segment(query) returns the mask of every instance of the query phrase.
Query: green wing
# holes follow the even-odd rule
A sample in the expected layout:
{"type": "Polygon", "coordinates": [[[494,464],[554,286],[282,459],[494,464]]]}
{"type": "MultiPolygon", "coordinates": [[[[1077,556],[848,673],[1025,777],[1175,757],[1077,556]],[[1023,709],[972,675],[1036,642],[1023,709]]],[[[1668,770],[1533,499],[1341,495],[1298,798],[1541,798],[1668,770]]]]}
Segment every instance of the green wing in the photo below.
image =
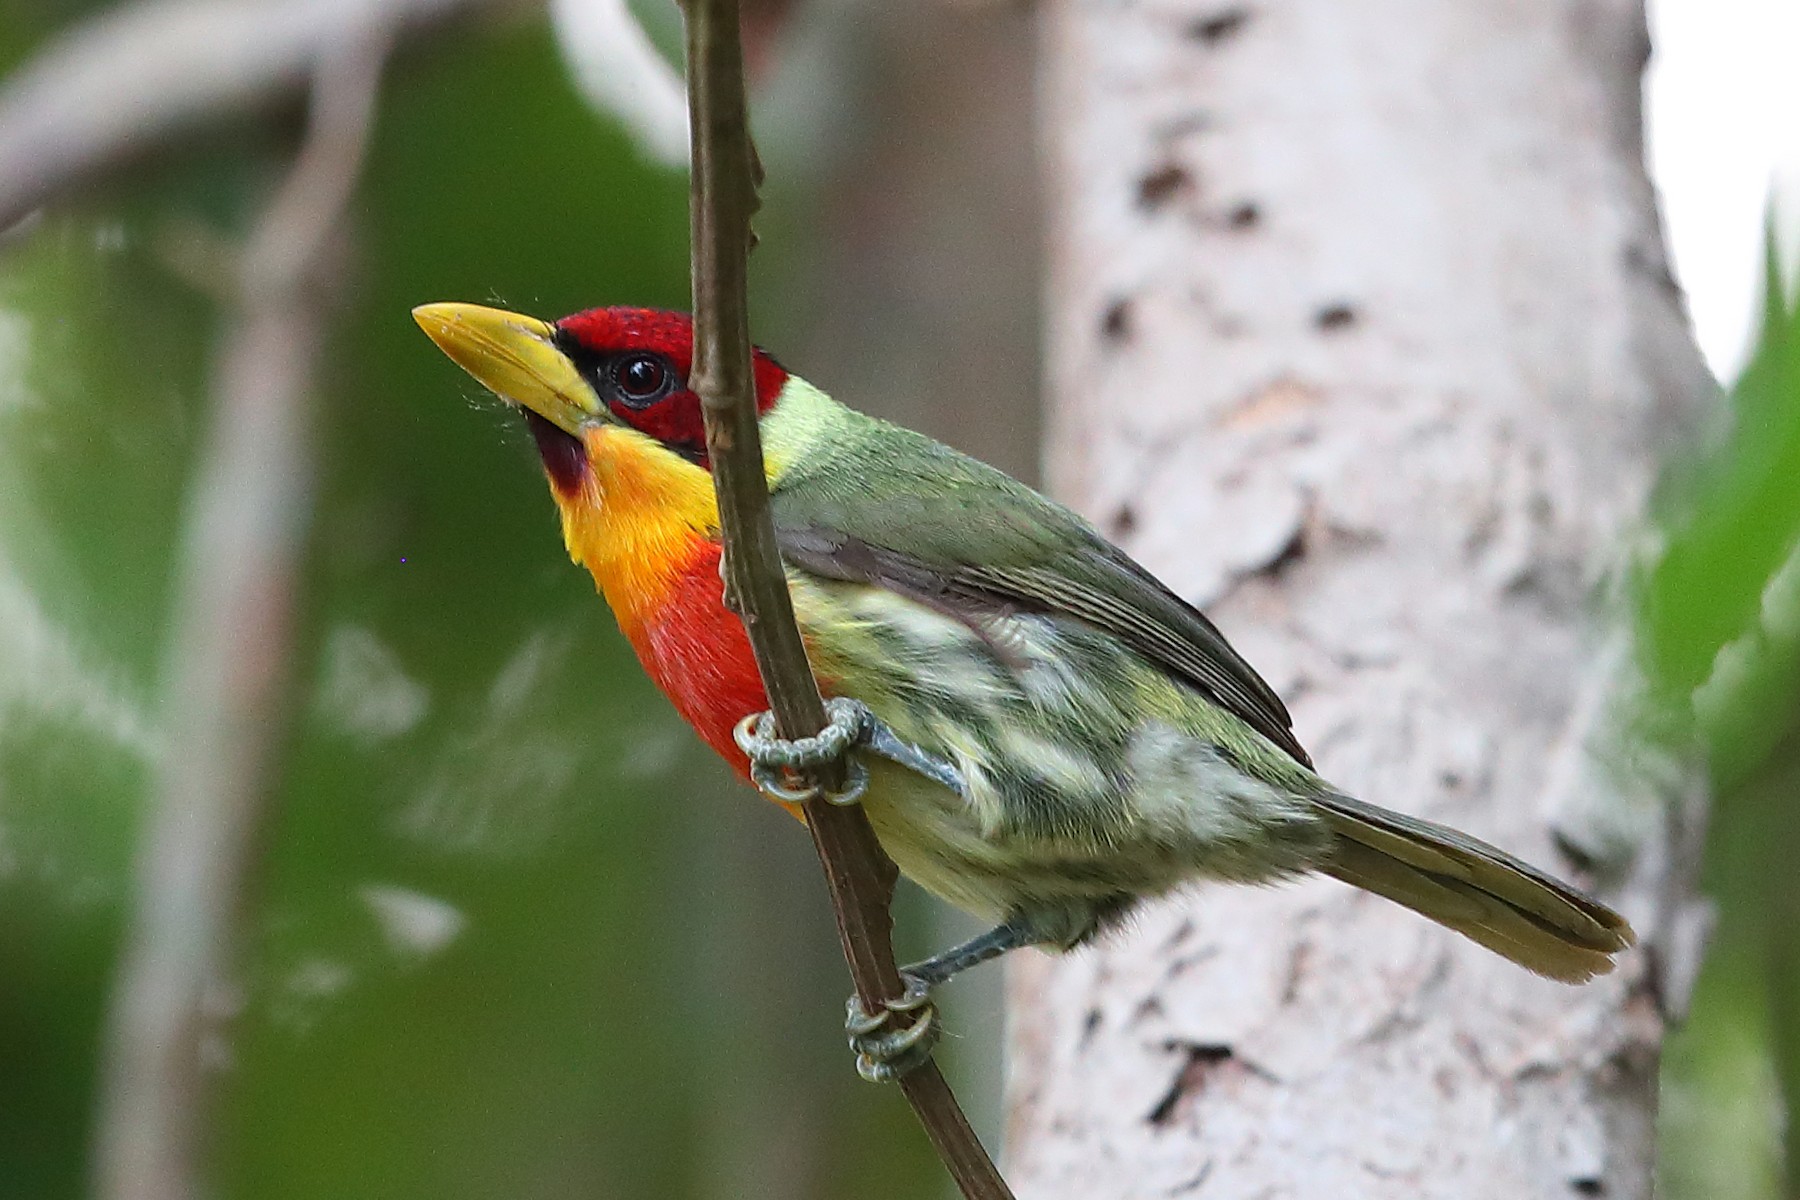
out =
{"type": "Polygon", "coordinates": [[[1236,652],[1212,623],[1073,513],[996,470],[918,434],[859,416],[812,446],[781,476],[772,500],[778,540],[787,562],[821,576],[883,587],[968,621],[979,633],[981,617],[997,612],[1040,612],[1078,619],[1113,635],[1173,677],[1195,688],[1305,766],[1312,764],[1291,730],[1291,718],[1281,700],[1236,652]]]}

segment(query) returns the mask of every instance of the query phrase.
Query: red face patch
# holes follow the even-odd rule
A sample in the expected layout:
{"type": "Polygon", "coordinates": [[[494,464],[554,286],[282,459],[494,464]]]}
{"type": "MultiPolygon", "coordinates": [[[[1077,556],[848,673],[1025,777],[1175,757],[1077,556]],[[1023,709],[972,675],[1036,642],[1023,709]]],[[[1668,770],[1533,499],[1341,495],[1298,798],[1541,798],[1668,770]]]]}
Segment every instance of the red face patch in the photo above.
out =
{"type": "MultiPolygon", "coordinates": [[[[556,325],[558,346],[569,356],[614,417],[703,467],[708,466],[700,399],[687,385],[692,361],[692,321],[687,314],[664,310],[615,307],[592,309],[563,318],[556,325]]],[[[759,415],[773,407],[789,373],[759,348],[753,352],[753,371],[759,415]]]]}

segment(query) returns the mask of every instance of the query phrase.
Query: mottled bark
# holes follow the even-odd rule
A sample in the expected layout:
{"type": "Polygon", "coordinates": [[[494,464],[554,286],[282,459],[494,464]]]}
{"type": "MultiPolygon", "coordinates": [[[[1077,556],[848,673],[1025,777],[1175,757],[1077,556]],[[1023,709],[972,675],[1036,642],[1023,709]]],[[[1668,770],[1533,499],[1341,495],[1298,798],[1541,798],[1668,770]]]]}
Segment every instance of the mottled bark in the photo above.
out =
{"type": "Polygon", "coordinates": [[[1639,77],[1648,46],[1636,0],[1164,2],[1051,0],[1044,11],[1043,118],[1050,176],[1050,482],[1219,623],[1292,705],[1298,731],[1329,779],[1368,800],[1454,824],[1595,887],[1629,914],[1645,941],[1610,978],[1576,990],[1535,978],[1391,905],[1323,880],[1276,890],[1206,889],[1149,907],[1129,931],[1059,963],[1023,955],[1013,974],[1008,1178],[1028,1197],[1642,1197],[1650,1194],[1658,1044],[1692,974],[1699,909],[1689,901],[1700,798],[1687,760],[1638,736],[1629,635],[1617,593],[1657,470],[1711,395],[1665,262],[1641,148],[1639,77]]]}

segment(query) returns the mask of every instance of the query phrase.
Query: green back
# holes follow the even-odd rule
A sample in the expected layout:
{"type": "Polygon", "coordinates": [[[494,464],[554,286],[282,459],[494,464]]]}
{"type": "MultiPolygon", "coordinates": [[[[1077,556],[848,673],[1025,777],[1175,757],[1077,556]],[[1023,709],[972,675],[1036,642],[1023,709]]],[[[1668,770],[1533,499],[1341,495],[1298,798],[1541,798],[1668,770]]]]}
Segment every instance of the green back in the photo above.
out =
{"type": "Polygon", "coordinates": [[[841,407],[817,390],[796,381],[764,424],[771,449],[784,464],[773,497],[778,539],[790,564],[826,577],[884,587],[966,620],[979,632],[983,616],[998,611],[1038,611],[1075,618],[1115,636],[1171,676],[1197,689],[1293,758],[1310,766],[1282,702],[1207,619],[1071,511],[991,467],[924,436],[841,407]]]}

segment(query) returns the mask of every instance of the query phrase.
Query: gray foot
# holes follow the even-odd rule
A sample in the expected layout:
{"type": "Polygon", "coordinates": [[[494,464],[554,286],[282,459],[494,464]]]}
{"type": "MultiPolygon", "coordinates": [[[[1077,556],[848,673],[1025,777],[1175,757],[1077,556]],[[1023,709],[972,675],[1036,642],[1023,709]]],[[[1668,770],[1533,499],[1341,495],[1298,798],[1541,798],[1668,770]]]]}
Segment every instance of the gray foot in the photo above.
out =
{"type": "MultiPolygon", "coordinates": [[[[750,760],[752,780],[767,796],[786,803],[803,803],[815,796],[813,788],[790,786],[791,775],[844,759],[851,749],[861,748],[890,760],[967,798],[966,784],[956,766],[903,740],[858,700],[836,696],[825,703],[830,724],[816,736],[791,741],[777,737],[770,713],[751,714],[740,721],[733,731],[734,741],[750,760]]],[[[856,803],[867,786],[867,771],[855,758],[848,759],[849,780],[843,792],[825,797],[835,804],[856,803]]]]}
{"type": "MultiPolygon", "coordinates": [[[[752,781],[769,797],[785,803],[806,803],[819,793],[813,786],[793,787],[789,782],[793,774],[844,760],[848,751],[862,740],[873,717],[862,703],[840,697],[825,702],[829,724],[815,736],[786,741],[776,735],[773,717],[768,712],[748,714],[733,730],[733,739],[750,761],[752,781]]],[[[846,785],[842,791],[824,796],[833,804],[857,803],[867,786],[867,770],[851,758],[846,763],[846,785]]]]}
{"type": "Polygon", "coordinates": [[[966,784],[961,774],[952,763],[928,753],[899,738],[890,727],[876,719],[870,714],[863,744],[866,749],[939,784],[966,800],[968,796],[966,784]]]}
{"type": "Polygon", "coordinates": [[[937,1011],[927,985],[915,978],[903,975],[907,990],[902,997],[887,1002],[880,1012],[871,1014],[863,1006],[859,997],[853,994],[848,1000],[845,1029],[851,1049],[857,1054],[856,1065],[859,1075],[870,1082],[892,1082],[927,1062],[940,1033],[937,1011]],[[911,1023],[900,1027],[895,1017],[911,1017],[911,1023]]]}

